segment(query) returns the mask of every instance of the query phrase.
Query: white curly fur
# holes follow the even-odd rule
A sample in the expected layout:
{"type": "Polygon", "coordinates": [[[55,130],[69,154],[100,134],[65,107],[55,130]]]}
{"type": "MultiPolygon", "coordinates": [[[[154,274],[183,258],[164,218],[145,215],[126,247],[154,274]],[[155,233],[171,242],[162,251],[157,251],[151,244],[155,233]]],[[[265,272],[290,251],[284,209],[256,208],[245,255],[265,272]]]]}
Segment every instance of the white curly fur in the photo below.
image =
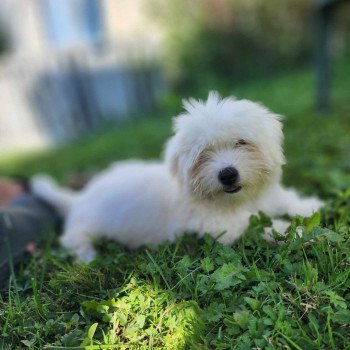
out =
{"type": "MultiPolygon", "coordinates": [[[[61,240],[63,245],[74,250],[80,259],[87,262],[94,258],[95,254],[91,241],[91,236],[102,236],[112,238],[131,248],[136,248],[144,244],[156,245],[165,240],[173,241],[180,234],[191,231],[196,232],[200,235],[207,233],[220,237],[219,241],[230,244],[242,235],[248,224],[250,215],[260,210],[273,217],[284,214],[309,216],[323,204],[317,198],[301,199],[295,191],[286,189],[280,185],[281,167],[284,162],[282,147],[283,138],[281,117],[274,114],[261,105],[247,100],[237,100],[232,97],[221,99],[217,93],[211,91],[206,101],[189,100],[184,102],[185,112],[174,119],[174,136],[166,143],[165,158],[163,162],[128,161],[116,163],[93,179],[81,193],[73,194],[67,190],[58,188],[50,178],[39,176],[32,178],[32,188],[34,193],[58,208],[65,217],[64,231],[61,240]],[[233,189],[224,186],[218,178],[219,172],[228,167],[237,168],[239,175],[232,194],[224,191],[233,189]]],[[[289,222],[274,219],[274,227],[283,234],[289,222]]]]}

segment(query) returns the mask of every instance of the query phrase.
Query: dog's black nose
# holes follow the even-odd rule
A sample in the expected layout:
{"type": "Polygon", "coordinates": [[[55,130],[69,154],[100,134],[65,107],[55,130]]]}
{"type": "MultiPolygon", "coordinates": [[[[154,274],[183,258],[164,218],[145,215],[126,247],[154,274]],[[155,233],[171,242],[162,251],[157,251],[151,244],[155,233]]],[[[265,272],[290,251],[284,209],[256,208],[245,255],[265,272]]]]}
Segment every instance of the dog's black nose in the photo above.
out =
{"type": "Polygon", "coordinates": [[[219,180],[223,185],[227,186],[235,184],[238,178],[239,174],[237,169],[232,167],[228,167],[223,169],[219,172],[218,177],[219,180]]]}

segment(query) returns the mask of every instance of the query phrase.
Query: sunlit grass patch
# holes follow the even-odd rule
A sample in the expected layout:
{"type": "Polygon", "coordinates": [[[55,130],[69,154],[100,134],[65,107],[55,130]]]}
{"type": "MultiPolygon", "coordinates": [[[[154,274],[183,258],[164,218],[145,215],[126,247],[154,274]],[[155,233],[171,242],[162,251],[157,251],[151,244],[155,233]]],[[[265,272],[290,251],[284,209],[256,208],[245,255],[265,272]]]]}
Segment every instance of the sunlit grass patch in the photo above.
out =
{"type": "Polygon", "coordinates": [[[296,349],[346,348],[349,340],[350,314],[349,308],[350,270],[350,238],[347,213],[337,210],[339,204],[350,206],[350,193],[341,195],[332,202],[333,212],[326,208],[322,215],[316,214],[310,219],[298,217],[293,220],[285,244],[269,244],[262,240],[260,233],[270,222],[266,216],[253,217],[246,235],[232,247],[222,245],[209,235],[200,240],[195,236],[184,236],[174,244],[165,243],[156,250],[142,249],[130,253],[114,242],[103,240],[97,241],[98,257],[90,266],[72,263],[63,248],[48,247],[48,255],[33,257],[25,272],[34,277],[39,294],[33,293],[33,286],[25,275],[17,277],[17,289],[12,287],[8,296],[0,302],[3,311],[1,315],[3,344],[40,349],[47,345],[69,349],[76,347],[96,348],[100,345],[118,345],[120,349],[204,349],[287,348],[296,349]],[[45,278],[40,282],[44,264],[45,278]],[[300,229],[305,234],[300,237],[300,229]]]}

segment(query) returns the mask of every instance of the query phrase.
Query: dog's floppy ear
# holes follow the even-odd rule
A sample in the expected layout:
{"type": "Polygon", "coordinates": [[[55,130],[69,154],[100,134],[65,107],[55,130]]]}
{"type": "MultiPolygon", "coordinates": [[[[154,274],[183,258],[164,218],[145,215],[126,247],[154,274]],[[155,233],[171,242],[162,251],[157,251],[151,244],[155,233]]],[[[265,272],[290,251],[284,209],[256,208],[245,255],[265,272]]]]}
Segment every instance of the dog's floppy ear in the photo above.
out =
{"type": "Polygon", "coordinates": [[[177,143],[176,136],[171,137],[166,144],[164,157],[165,155],[165,161],[169,168],[171,172],[174,176],[178,176],[179,174],[179,157],[180,159],[179,148],[177,147],[177,143]]]}
{"type": "Polygon", "coordinates": [[[270,130],[271,134],[270,139],[269,137],[266,141],[266,146],[269,147],[270,153],[273,159],[276,164],[281,165],[285,164],[285,158],[283,152],[283,142],[284,138],[283,131],[283,126],[282,121],[283,117],[281,115],[271,114],[270,118],[272,118],[271,126],[272,126],[270,130]]]}

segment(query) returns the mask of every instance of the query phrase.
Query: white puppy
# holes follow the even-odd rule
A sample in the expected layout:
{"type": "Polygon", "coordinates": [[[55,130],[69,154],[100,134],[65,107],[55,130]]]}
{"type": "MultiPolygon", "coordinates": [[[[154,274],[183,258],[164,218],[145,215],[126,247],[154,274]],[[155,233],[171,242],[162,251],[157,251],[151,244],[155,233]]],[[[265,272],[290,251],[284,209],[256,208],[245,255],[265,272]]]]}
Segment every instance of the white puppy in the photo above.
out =
{"type": "MultiPolygon", "coordinates": [[[[315,198],[301,199],[294,191],[285,189],[280,185],[281,167],[284,162],[282,147],[283,136],[280,118],[259,104],[246,100],[237,100],[233,97],[221,99],[217,93],[211,92],[206,102],[191,99],[184,102],[185,112],[174,119],[174,135],[166,145],[164,162],[152,162],[130,161],[117,163],[97,176],[82,192],[77,194],[58,188],[49,178],[41,176],[34,177],[32,187],[35,194],[55,206],[65,217],[64,233],[60,239],[63,245],[74,250],[81,260],[90,261],[96,255],[91,242],[91,236],[102,236],[112,238],[132,249],[145,244],[155,245],[166,240],[173,241],[180,234],[191,231],[201,235],[208,233],[219,237],[220,242],[230,244],[242,235],[247,227],[250,215],[260,210],[273,217],[283,214],[310,216],[322,203],[315,198]]],[[[288,222],[273,220],[275,230],[283,233],[288,226],[288,222]]]]}

